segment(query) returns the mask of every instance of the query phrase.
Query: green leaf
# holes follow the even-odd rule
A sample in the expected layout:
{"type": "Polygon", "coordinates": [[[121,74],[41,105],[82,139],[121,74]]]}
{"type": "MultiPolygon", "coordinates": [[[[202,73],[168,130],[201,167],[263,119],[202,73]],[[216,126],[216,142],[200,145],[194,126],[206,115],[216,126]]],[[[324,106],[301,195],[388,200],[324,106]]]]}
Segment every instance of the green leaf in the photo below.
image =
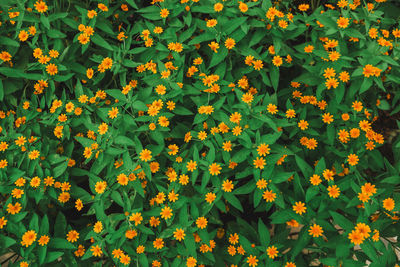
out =
{"type": "Polygon", "coordinates": [[[76,247],[65,239],[63,238],[59,238],[55,237],[57,238],[51,238],[49,243],[48,246],[48,247],[58,249],[76,249],[76,247]]]}
{"type": "Polygon", "coordinates": [[[172,111],[176,114],[181,115],[193,115],[193,112],[186,108],[182,106],[178,106],[172,111]]]}
{"type": "Polygon", "coordinates": [[[319,192],[319,188],[315,186],[311,187],[310,186],[307,190],[305,198],[306,202],[307,203],[313,199],[319,192]]]}
{"type": "Polygon", "coordinates": [[[267,116],[263,114],[260,115],[255,117],[256,118],[262,121],[267,123],[275,132],[278,132],[277,127],[277,126],[273,120],[267,116]]]}
{"type": "Polygon", "coordinates": [[[124,203],[121,196],[119,192],[115,190],[113,190],[111,194],[111,199],[115,201],[119,206],[124,207],[124,203]]]}
{"type": "Polygon", "coordinates": [[[134,146],[136,145],[134,141],[131,139],[127,137],[122,135],[119,135],[113,140],[114,144],[121,145],[134,146]]]}
{"type": "Polygon", "coordinates": [[[3,84],[1,78],[0,81],[0,101],[3,101],[4,97],[4,89],[3,84]]]}
{"type": "Polygon", "coordinates": [[[253,182],[249,182],[239,188],[236,189],[232,192],[236,195],[243,194],[248,194],[252,192],[253,192],[256,187],[256,184],[253,182]]]}
{"type": "Polygon", "coordinates": [[[258,233],[260,237],[260,242],[263,247],[267,247],[269,245],[270,241],[270,236],[269,231],[268,229],[260,218],[259,217],[258,224],[258,233]]]}
{"type": "Polygon", "coordinates": [[[47,36],[51,37],[49,38],[53,38],[55,39],[59,38],[63,39],[66,38],[66,34],[65,34],[60,31],[53,29],[49,29],[51,30],[46,31],[47,36]]]}
{"type": "Polygon", "coordinates": [[[243,208],[238,198],[232,194],[230,193],[226,193],[225,191],[224,196],[224,197],[228,202],[229,203],[234,207],[238,209],[243,212],[243,208]]]}
{"type": "Polygon", "coordinates": [[[330,123],[327,127],[327,144],[332,145],[333,145],[335,136],[335,126],[331,124],[330,123]]]}
{"type": "Polygon", "coordinates": [[[295,154],[295,158],[296,162],[304,176],[305,177],[309,177],[311,176],[313,172],[313,168],[304,161],[304,159],[296,155],[295,154]]]}
{"type": "Polygon", "coordinates": [[[1,235],[0,236],[0,248],[4,249],[9,247],[17,243],[14,239],[7,236],[1,235]]]}
{"type": "Polygon", "coordinates": [[[49,22],[50,22],[60,19],[67,17],[69,13],[67,12],[63,12],[65,13],[55,13],[48,16],[48,18],[49,22]]]}
{"type": "Polygon", "coordinates": [[[211,40],[215,39],[215,34],[208,33],[204,33],[200,35],[193,38],[188,44],[188,45],[192,45],[201,43],[202,42],[211,40]]]}
{"type": "Polygon", "coordinates": [[[365,240],[360,246],[363,252],[373,261],[377,261],[377,257],[378,253],[377,252],[371,243],[371,241],[369,240],[365,240]]]}
{"type": "Polygon", "coordinates": [[[341,227],[347,231],[351,231],[352,227],[353,227],[353,223],[342,215],[333,211],[329,211],[329,212],[333,218],[334,222],[338,224],[341,227]]]}
{"type": "Polygon", "coordinates": [[[47,215],[44,215],[44,216],[41,221],[40,228],[40,233],[43,234],[48,234],[49,230],[49,221],[47,215]]]}
{"type": "Polygon", "coordinates": [[[66,226],[66,221],[65,217],[62,212],[59,212],[56,218],[55,225],[57,225],[54,230],[54,236],[59,237],[65,237],[66,233],[65,234],[66,226]]]}
{"type": "Polygon", "coordinates": [[[115,51],[114,50],[107,41],[106,41],[98,34],[94,34],[91,39],[93,42],[94,43],[99,46],[111,51],[115,51]]]}
{"type": "Polygon", "coordinates": [[[9,46],[18,47],[20,46],[19,42],[16,41],[10,38],[4,36],[0,36],[0,42],[2,45],[9,46]]]}
{"type": "Polygon", "coordinates": [[[306,227],[302,227],[304,228],[300,231],[299,236],[293,248],[293,250],[290,254],[291,259],[294,260],[298,254],[302,251],[303,247],[304,249],[310,240],[311,238],[311,237],[306,230],[306,227]]]}
{"type": "Polygon", "coordinates": [[[241,25],[247,20],[247,17],[243,16],[235,19],[229,20],[226,26],[225,25],[224,33],[228,35],[229,35],[236,29],[241,25]]]}
{"type": "Polygon", "coordinates": [[[45,262],[46,263],[50,263],[56,260],[61,257],[64,253],[65,252],[49,252],[48,254],[47,252],[47,256],[45,262]]]}
{"type": "Polygon", "coordinates": [[[209,67],[208,67],[209,69],[217,65],[222,61],[225,60],[225,59],[228,54],[228,49],[224,47],[223,47],[219,49],[217,53],[213,53],[213,54],[209,67]]]}
{"type": "Polygon", "coordinates": [[[47,246],[39,246],[38,252],[39,260],[39,264],[43,264],[45,260],[46,256],[47,248],[47,246]]]}
{"type": "Polygon", "coordinates": [[[48,29],[50,29],[50,24],[48,19],[45,15],[41,15],[40,18],[40,20],[44,26],[48,29]]]}
{"type": "Polygon", "coordinates": [[[127,3],[131,6],[136,9],[138,9],[138,8],[134,0],[126,0],[127,3]]]}
{"type": "Polygon", "coordinates": [[[279,183],[287,181],[294,173],[292,172],[280,172],[272,176],[272,179],[273,183],[279,183]]]}
{"type": "Polygon", "coordinates": [[[363,83],[361,85],[359,92],[359,94],[361,94],[368,90],[369,90],[372,85],[373,81],[371,78],[364,78],[363,83]]]}
{"type": "Polygon", "coordinates": [[[190,255],[195,256],[196,254],[196,244],[194,238],[192,234],[187,234],[184,240],[185,247],[186,247],[188,251],[187,254],[190,255]]]}
{"type": "Polygon", "coordinates": [[[37,231],[39,231],[39,219],[37,214],[35,212],[32,216],[31,220],[29,224],[29,229],[37,231]]]}
{"type": "Polygon", "coordinates": [[[64,173],[65,173],[66,170],[68,166],[68,162],[66,161],[62,163],[54,168],[53,173],[54,178],[56,178],[60,176],[64,173]]]}

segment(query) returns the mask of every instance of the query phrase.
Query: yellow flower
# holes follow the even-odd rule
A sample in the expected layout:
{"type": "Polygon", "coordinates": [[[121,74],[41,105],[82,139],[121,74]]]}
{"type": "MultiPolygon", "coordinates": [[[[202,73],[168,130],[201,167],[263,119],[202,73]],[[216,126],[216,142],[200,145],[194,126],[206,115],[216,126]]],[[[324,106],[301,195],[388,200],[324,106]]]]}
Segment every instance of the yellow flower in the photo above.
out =
{"type": "Polygon", "coordinates": [[[44,1],[36,1],[34,5],[36,10],[40,13],[43,13],[47,11],[48,9],[48,7],[44,1]]]}
{"type": "Polygon", "coordinates": [[[97,256],[100,257],[103,253],[101,247],[98,246],[100,245],[94,245],[96,246],[92,246],[90,250],[92,251],[93,256],[97,256]]]}
{"type": "Polygon", "coordinates": [[[220,172],[222,168],[219,164],[215,163],[212,163],[209,167],[209,171],[211,175],[217,175],[221,173],[222,172],[220,172]]]}
{"type": "Polygon", "coordinates": [[[33,244],[33,243],[36,239],[37,235],[35,231],[34,230],[30,230],[26,232],[25,232],[23,236],[22,237],[21,245],[28,247],[29,246],[33,244]]]}
{"type": "Polygon", "coordinates": [[[206,218],[204,217],[199,217],[198,219],[197,217],[196,223],[197,227],[201,229],[207,228],[206,227],[208,222],[206,218]]]}
{"type": "Polygon", "coordinates": [[[216,26],[218,22],[217,21],[216,19],[209,19],[207,22],[207,27],[211,28],[216,26]]]}
{"type": "Polygon", "coordinates": [[[177,228],[174,233],[174,238],[179,241],[182,241],[184,238],[186,234],[185,233],[183,229],[179,228],[177,228]]]}
{"type": "Polygon", "coordinates": [[[293,209],[296,213],[301,215],[301,214],[305,213],[307,208],[305,207],[305,203],[304,203],[300,201],[296,202],[295,201],[295,205],[293,205],[293,209]]]}
{"type": "Polygon", "coordinates": [[[277,257],[278,253],[278,251],[276,247],[274,246],[269,246],[266,251],[268,256],[270,257],[268,258],[275,259],[273,258],[277,257]]]}
{"type": "Polygon", "coordinates": [[[349,18],[339,17],[341,18],[337,19],[337,24],[339,28],[343,28],[343,29],[348,27],[350,19],[349,18]]]}
{"type": "Polygon", "coordinates": [[[30,152],[28,156],[29,156],[29,159],[33,160],[38,158],[40,156],[40,152],[38,150],[34,150],[30,152]]]}
{"type": "Polygon", "coordinates": [[[169,14],[169,13],[168,9],[164,9],[166,8],[162,9],[161,8],[160,15],[162,18],[166,18],[169,14]]]}
{"type": "Polygon", "coordinates": [[[226,179],[222,184],[222,190],[226,192],[232,192],[232,191],[234,187],[233,182],[228,179],[226,179]]]}
{"type": "Polygon", "coordinates": [[[67,234],[67,241],[68,241],[72,243],[76,242],[79,238],[79,233],[75,230],[70,230],[67,234]]]}
{"type": "Polygon", "coordinates": [[[172,209],[170,207],[166,206],[163,208],[162,209],[160,213],[161,217],[162,218],[166,220],[169,219],[173,216],[172,209]]]}
{"type": "Polygon", "coordinates": [[[152,156],[151,153],[152,153],[151,151],[147,149],[143,149],[140,153],[140,158],[141,160],[146,162],[151,160],[152,156]]]}
{"type": "Polygon", "coordinates": [[[99,221],[97,221],[94,225],[93,230],[95,233],[99,233],[103,230],[103,226],[101,222],[99,221]]]}
{"type": "Polygon", "coordinates": [[[38,242],[40,246],[42,246],[47,245],[50,240],[49,236],[45,235],[43,235],[39,238],[38,242]]]}
{"type": "Polygon", "coordinates": [[[394,209],[395,205],[395,201],[391,198],[385,198],[387,199],[383,200],[383,206],[386,210],[391,211],[394,209]]]}
{"type": "Polygon", "coordinates": [[[101,181],[103,182],[97,182],[95,185],[95,189],[96,193],[100,194],[104,193],[105,189],[106,189],[107,185],[106,181],[101,181]]]}

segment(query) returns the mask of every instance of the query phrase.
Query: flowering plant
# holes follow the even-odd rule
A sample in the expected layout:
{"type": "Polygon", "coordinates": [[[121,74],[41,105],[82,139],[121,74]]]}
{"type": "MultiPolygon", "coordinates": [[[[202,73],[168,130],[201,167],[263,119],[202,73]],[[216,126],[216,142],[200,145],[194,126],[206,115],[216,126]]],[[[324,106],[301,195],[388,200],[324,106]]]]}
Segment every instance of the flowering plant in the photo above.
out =
{"type": "Polygon", "coordinates": [[[146,266],[364,266],[367,261],[373,266],[394,266],[397,261],[399,223],[399,140],[396,136],[399,110],[399,30],[397,1],[373,0],[368,3],[358,0],[322,1],[287,1],[159,0],[147,1],[125,0],[85,1],[1,0],[0,9],[0,252],[11,266],[40,266],[62,262],[67,265],[146,266]]]}

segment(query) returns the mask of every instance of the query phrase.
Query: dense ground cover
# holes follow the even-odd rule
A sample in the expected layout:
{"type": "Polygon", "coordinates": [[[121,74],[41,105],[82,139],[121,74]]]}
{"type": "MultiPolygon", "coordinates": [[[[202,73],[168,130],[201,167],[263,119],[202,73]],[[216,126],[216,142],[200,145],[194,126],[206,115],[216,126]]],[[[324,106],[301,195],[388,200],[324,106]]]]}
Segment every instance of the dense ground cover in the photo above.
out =
{"type": "Polygon", "coordinates": [[[0,5],[0,251],[11,266],[44,266],[48,264],[66,266],[230,266],[363,266],[367,260],[374,266],[396,266],[398,243],[393,237],[399,234],[400,175],[398,125],[400,92],[399,40],[400,34],[398,2],[346,0],[318,1],[154,0],[72,1],[1,0],[0,5]]]}

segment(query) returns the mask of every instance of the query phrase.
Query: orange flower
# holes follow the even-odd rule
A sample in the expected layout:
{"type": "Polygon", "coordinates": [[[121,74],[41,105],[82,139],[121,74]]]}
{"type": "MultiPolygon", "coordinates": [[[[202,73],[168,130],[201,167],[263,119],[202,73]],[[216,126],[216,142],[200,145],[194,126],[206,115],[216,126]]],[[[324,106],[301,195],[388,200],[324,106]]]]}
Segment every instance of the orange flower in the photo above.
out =
{"type": "Polygon", "coordinates": [[[164,9],[166,8],[162,9],[161,8],[160,15],[162,18],[166,18],[169,14],[169,13],[168,9],[164,9]]]}
{"type": "Polygon", "coordinates": [[[3,228],[7,223],[8,219],[7,221],[4,216],[0,218],[0,229],[4,229],[3,228]]]}
{"type": "Polygon", "coordinates": [[[50,240],[49,236],[45,235],[43,235],[39,238],[38,242],[40,246],[42,246],[47,245],[50,240]]]}
{"type": "Polygon", "coordinates": [[[317,237],[322,236],[323,231],[322,227],[314,223],[311,227],[310,225],[309,234],[312,235],[313,237],[317,237]]]}
{"type": "Polygon", "coordinates": [[[270,149],[268,144],[263,143],[261,144],[257,147],[257,151],[258,155],[263,156],[267,156],[265,155],[270,154],[270,149]]]}
{"type": "Polygon", "coordinates": [[[244,3],[240,1],[239,2],[239,10],[243,13],[247,12],[248,10],[248,6],[244,3]]]}
{"type": "Polygon", "coordinates": [[[40,13],[43,13],[47,11],[48,9],[48,7],[44,1],[36,1],[34,5],[36,10],[40,13]]]}
{"type": "Polygon", "coordinates": [[[70,230],[67,234],[67,240],[72,243],[77,241],[79,238],[79,234],[78,232],[74,230],[70,230]]]}
{"type": "Polygon", "coordinates": [[[11,203],[10,202],[7,206],[7,212],[13,215],[16,214],[18,214],[22,208],[21,204],[18,202],[17,201],[14,205],[11,203]]]}
{"type": "Polygon", "coordinates": [[[160,213],[161,217],[162,218],[166,220],[169,219],[173,216],[172,209],[170,207],[166,206],[163,208],[162,209],[160,213]]]}
{"type": "Polygon", "coordinates": [[[101,181],[103,182],[96,182],[95,187],[95,189],[96,193],[100,194],[104,193],[105,189],[106,189],[107,185],[106,181],[101,181]]]}
{"type": "Polygon", "coordinates": [[[218,22],[217,21],[216,19],[209,19],[206,24],[207,27],[212,28],[216,26],[218,22]]]}
{"type": "Polygon", "coordinates": [[[151,151],[147,149],[143,149],[140,153],[140,158],[141,160],[146,162],[151,160],[152,156],[151,155],[152,152],[151,151]]]}
{"type": "Polygon", "coordinates": [[[259,158],[258,156],[254,161],[253,159],[253,163],[255,167],[255,168],[264,169],[264,167],[266,163],[264,158],[262,157],[259,158]]]}
{"type": "Polygon", "coordinates": [[[327,189],[328,191],[328,195],[333,198],[337,198],[340,194],[340,190],[337,185],[331,185],[333,186],[329,186],[327,189]]]}
{"type": "Polygon", "coordinates": [[[282,65],[283,61],[281,57],[279,56],[274,56],[272,62],[276,67],[278,67],[282,65]]]}
{"type": "Polygon", "coordinates": [[[33,160],[38,158],[40,156],[40,152],[38,150],[34,150],[30,152],[28,156],[29,156],[29,159],[33,160]]]}
{"type": "Polygon", "coordinates": [[[256,256],[251,255],[247,257],[247,263],[248,263],[250,267],[254,267],[258,265],[258,261],[259,261],[256,257],[256,256]]]}
{"type": "Polygon", "coordinates": [[[308,123],[308,122],[304,120],[300,120],[298,123],[298,127],[302,130],[306,130],[307,129],[309,124],[308,123]]]}
{"type": "Polygon", "coordinates": [[[135,212],[137,213],[132,213],[130,217],[129,216],[129,221],[133,221],[135,222],[135,226],[140,225],[143,220],[143,218],[140,212],[135,212]]]}
{"type": "Polygon", "coordinates": [[[24,30],[21,30],[18,36],[19,40],[23,42],[27,40],[29,36],[28,32],[24,30]]]}
{"type": "Polygon", "coordinates": [[[226,179],[222,184],[222,190],[226,192],[232,192],[232,191],[234,187],[233,182],[228,179],[226,179]]]}
{"type": "Polygon", "coordinates": [[[183,229],[179,228],[178,228],[174,231],[173,235],[174,233],[174,238],[179,241],[182,241],[184,238],[186,234],[185,233],[183,229]]]}
{"type": "Polygon", "coordinates": [[[36,232],[33,230],[28,230],[30,231],[26,231],[22,237],[21,245],[28,247],[28,246],[32,245],[35,240],[36,240],[37,236],[36,232]]]}
{"type": "Polygon", "coordinates": [[[263,195],[263,199],[267,200],[265,201],[268,202],[272,202],[274,201],[276,197],[276,193],[275,193],[271,190],[267,190],[265,191],[264,191],[263,195]]]}
{"type": "Polygon", "coordinates": [[[305,207],[305,203],[304,203],[300,201],[296,202],[295,201],[295,205],[293,205],[293,209],[296,213],[301,215],[301,214],[305,213],[307,208],[305,207]]]}
{"type": "Polygon", "coordinates": [[[90,250],[92,251],[93,256],[97,256],[100,257],[103,253],[101,247],[98,245],[94,245],[96,246],[92,246],[90,250]]]}
{"type": "Polygon", "coordinates": [[[353,244],[356,245],[360,245],[364,240],[363,236],[362,235],[359,231],[355,230],[352,230],[352,232],[348,234],[348,237],[353,244]]]}
{"type": "Polygon", "coordinates": [[[332,115],[329,113],[324,113],[322,116],[322,120],[324,123],[331,124],[329,123],[333,122],[333,115],[332,115]]]}
{"type": "Polygon", "coordinates": [[[357,165],[359,160],[357,155],[353,154],[349,154],[351,155],[348,155],[347,162],[348,160],[349,165],[353,166],[357,165]]]}
{"type": "Polygon", "coordinates": [[[234,48],[236,43],[234,39],[232,38],[227,38],[225,42],[225,44],[224,42],[226,48],[229,49],[229,50],[234,48]]]}
{"type": "Polygon", "coordinates": [[[204,217],[199,217],[198,219],[197,217],[196,223],[197,227],[201,229],[207,228],[206,227],[208,222],[206,218],[204,217]]]}
{"type": "Polygon", "coordinates": [[[154,248],[158,249],[162,249],[164,246],[164,242],[162,238],[156,238],[155,242],[154,240],[153,243],[154,248]]]}
{"type": "Polygon", "coordinates": [[[46,71],[48,74],[53,76],[54,75],[58,73],[58,68],[55,64],[51,63],[46,66],[46,71]]]}
{"type": "Polygon", "coordinates": [[[186,267],[195,267],[197,263],[197,261],[194,257],[190,256],[192,257],[188,257],[186,261],[186,267]]]}
{"type": "Polygon", "coordinates": [[[206,202],[208,202],[210,205],[216,198],[216,197],[215,193],[210,192],[206,194],[205,198],[206,202]]]}
{"type": "Polygon", "coordinates": [[[307,53],[312,53],[314,49],[314,46],[312,45],[308,45],[304,48],[304,52],[307,53]]]}
{"type": "Polygon", "coordinates": [[[391,198],[385,198],[387,199],[383,200],[383,206],[386,210],[391,211],[394,209],[395,205],[395,201],[391,198]]]}
{"type": "Polygon", "coordinates": [[[276,256],[277,258],[278,252],[278,251],[276,247],[274,246],[269,246],[266,251],[269,258],[274,259],[276,256]]]}
{"type": "Polygon", "coordinates": [[[221,173],[220,170],[221,172],[222,168],[219,164],[215,163],[212,163],[209,167],[209,173],[212,175],[217,175],[221,173]]]}
{"type": "Polygon", "coordinates": [[[304,12],[308,10],[310,8],[309,4],[300,4],[298,7],[299,10],[304,12]]]}
{"type": "Polygon", "coordinates": [[[349,18],[339,17],[341,18],[337,19],[337,24],[339,28],[343,28],[343,29],[348,27],[350,19],[349,18]]]}

